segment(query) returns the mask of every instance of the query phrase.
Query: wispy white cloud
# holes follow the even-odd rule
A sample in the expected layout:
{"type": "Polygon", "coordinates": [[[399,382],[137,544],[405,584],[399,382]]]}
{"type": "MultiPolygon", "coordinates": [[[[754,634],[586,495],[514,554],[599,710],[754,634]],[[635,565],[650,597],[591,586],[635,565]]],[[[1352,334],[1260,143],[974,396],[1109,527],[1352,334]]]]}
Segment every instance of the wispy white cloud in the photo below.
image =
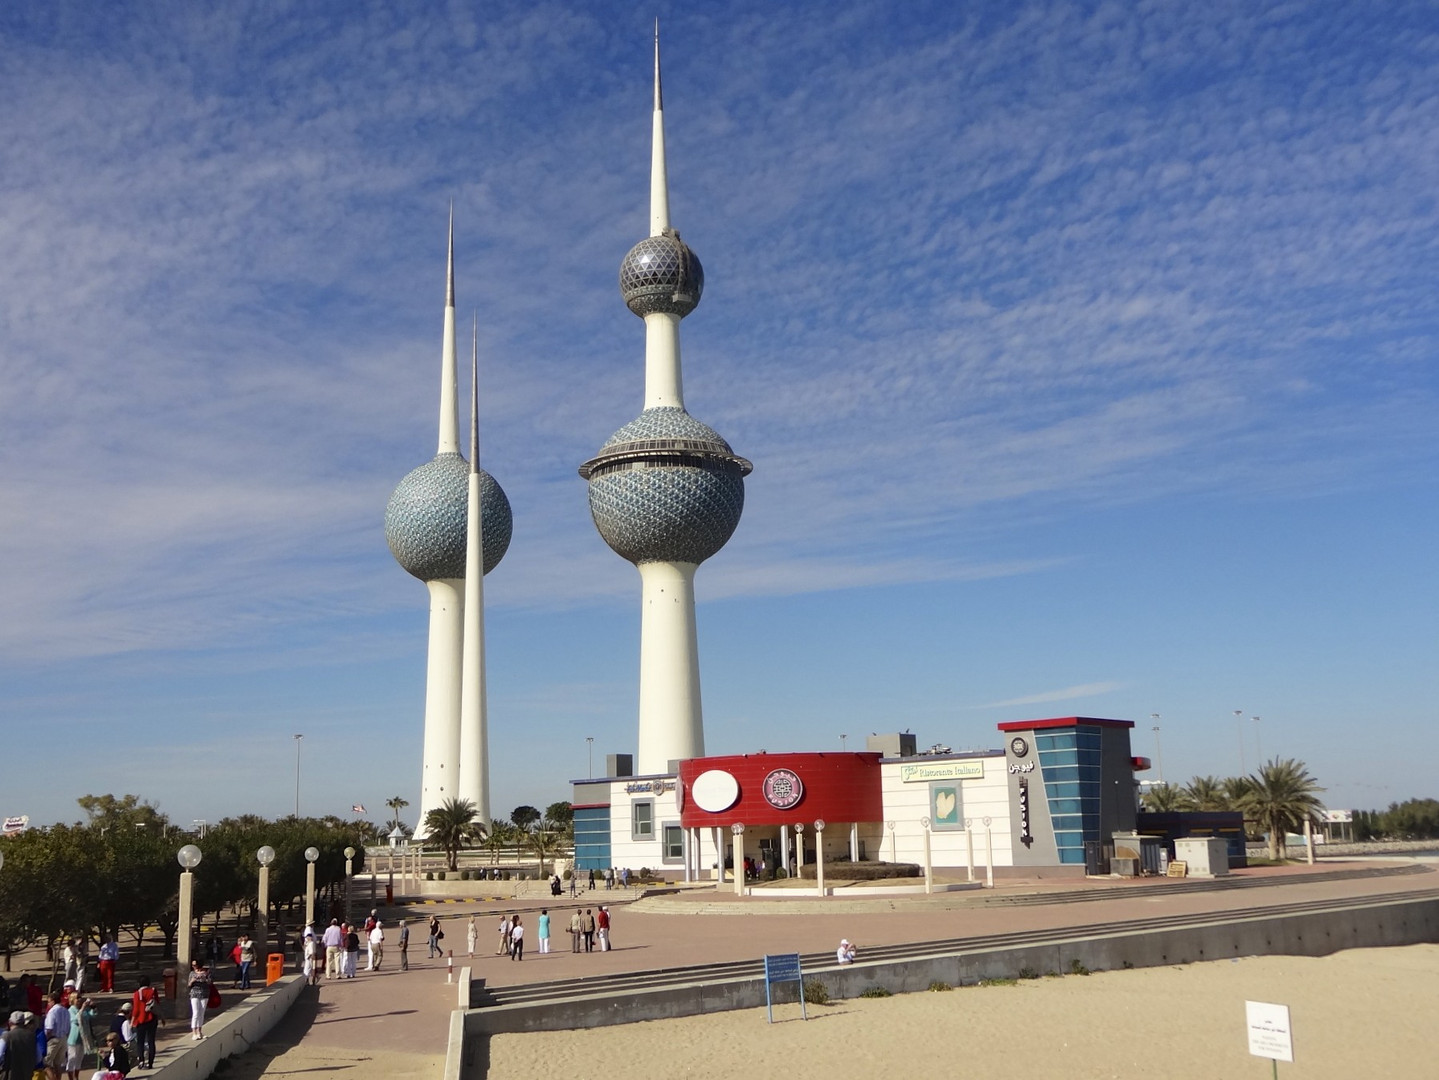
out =
{"type": "Polygon", "coordinates": [[[1052,703],[1105,695],[1125,688],[1126,684],[1122,682],[1110,681],[1076,685],[1057,690],[1049,691],[1007,699],[973,708],[999,708],[1052,703]]]}

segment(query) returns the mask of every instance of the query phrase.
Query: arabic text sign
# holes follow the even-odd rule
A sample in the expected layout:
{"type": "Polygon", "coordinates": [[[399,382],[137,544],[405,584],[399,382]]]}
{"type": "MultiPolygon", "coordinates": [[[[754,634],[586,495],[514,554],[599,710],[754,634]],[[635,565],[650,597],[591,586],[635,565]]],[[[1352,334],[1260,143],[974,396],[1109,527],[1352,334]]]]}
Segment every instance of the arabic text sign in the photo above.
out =
{"type": "Polygon", "coordinates": [[[1250,1055],[1293,1063],[1293,1044],[1289,1009],[1287,1005],[1246,1001],[1246,1017],[1250,1055]]]}

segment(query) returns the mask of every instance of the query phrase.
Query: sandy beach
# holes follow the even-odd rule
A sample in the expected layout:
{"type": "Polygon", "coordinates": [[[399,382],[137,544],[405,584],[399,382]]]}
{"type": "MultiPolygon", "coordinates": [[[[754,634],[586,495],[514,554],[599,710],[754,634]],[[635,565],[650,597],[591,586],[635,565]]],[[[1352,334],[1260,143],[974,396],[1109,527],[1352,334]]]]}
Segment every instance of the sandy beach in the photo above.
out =
{"type": "Polygon", "coordinates": [[[759,1009],[574,1032],[495,1036],[488,1044],[488,1067],[465,1080],[602,1080],[637,1073],[702,1080],[764,1075],[869,1080],[901,1068],[911,1075],[990,1075],[1016,1077],[1196,1080],[1271,1076],[1270,1061],[1249,1055],[1245,1027],[1245,999],[1287,1004],[1291,1011],[1296,1063],[1279,1063],[1279,1075],[1313,1079],[1371,1074],[1395,1078],[1433,1078],[1439,1066],[1439,944],[1403,948],[1356,950],[1322,958],[1262,957],[1161,968],[1054,977],[1016,983],[810,1006],[807,1023],[795,1004],[777,1007],[773,1026],[759,1009]]]}

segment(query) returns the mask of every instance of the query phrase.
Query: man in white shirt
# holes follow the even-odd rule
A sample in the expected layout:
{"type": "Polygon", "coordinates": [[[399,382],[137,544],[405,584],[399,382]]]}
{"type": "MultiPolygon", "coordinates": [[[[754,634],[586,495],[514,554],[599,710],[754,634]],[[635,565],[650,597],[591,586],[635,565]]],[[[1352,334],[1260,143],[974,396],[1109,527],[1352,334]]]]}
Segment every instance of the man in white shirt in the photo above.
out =
{"type": "Polygon", "coordinates": [[[51,995],[52,1005],[45,1015],[44,1028],[47,1044],[45,1059],[45,1071],[50,1080],[59,1080],[65,1059],[66,1043],[71,1025],[69,1008],[62,1003],[63,995],[60,991],[51,995]]]}
{"type": "Polygon", "coordinates": [[[856,954],[855,946],[846,939],[842,939],[836,951],[837,964],[848,964],[853,962],[856,954]]]}
{"type": "Polygon", "coordinates": [[[101,985],[100,992],[110,993],[114,991],[114,974],[119,955],[118,943],[107,937],[100,947],[98,955],[98,967],[101,985]]]}
{"type": "Polygon", "coordinates": [[[382,959],[384,935],[380,921],[376,919],[373,926],[368,935],[368,955],[367,970],[379,971],[382,959]]]}

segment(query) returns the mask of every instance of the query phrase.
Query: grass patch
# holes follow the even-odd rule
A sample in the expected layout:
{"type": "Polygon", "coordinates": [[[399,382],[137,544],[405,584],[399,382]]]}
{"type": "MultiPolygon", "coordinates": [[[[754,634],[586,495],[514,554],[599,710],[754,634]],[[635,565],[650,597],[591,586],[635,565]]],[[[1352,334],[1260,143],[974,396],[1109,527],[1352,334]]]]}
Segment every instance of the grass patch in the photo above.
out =
{"type": "Polygon", "coordinates": [[[890,990],[884,987],[876,986],[865,989],[859,996],[862,998],[887,998],[893,996],[890,990]]]}
{"type": "Polygon", "coordinates": [[[930,983],[927,989],[931,992],[948,992],[954,989],[952,985],[946,982],[939,980],[935,980],[930,983]]]}
{"type": "Polygon", "coordinates": [[[1016,978],[993,978],[979,981],[979,986],[1017,986],[1020,981],[1016,978]]]}
{"type": "Polygon", "coordinates": [[[829,1003],[831,999],[826,985],[818,979],[806,979],[803,984],[804,1002],[812,1004],[824,1005],[829,1003]]]}
{"type": "Polygon", "coordinates": [[[1025,966],[1020,968],[1018,975],[1019,980],[1036,980],[1040,978],[1040,973],[1035,969],[1029,966],[1025,966]]]}
{"type": "Polygon", "coordinates": [[[1092,972],[1078,958],[1074,958],[1071,963],[1070,969],[1070,973],[1075,975],[1088,976],[1092,972]]]}

